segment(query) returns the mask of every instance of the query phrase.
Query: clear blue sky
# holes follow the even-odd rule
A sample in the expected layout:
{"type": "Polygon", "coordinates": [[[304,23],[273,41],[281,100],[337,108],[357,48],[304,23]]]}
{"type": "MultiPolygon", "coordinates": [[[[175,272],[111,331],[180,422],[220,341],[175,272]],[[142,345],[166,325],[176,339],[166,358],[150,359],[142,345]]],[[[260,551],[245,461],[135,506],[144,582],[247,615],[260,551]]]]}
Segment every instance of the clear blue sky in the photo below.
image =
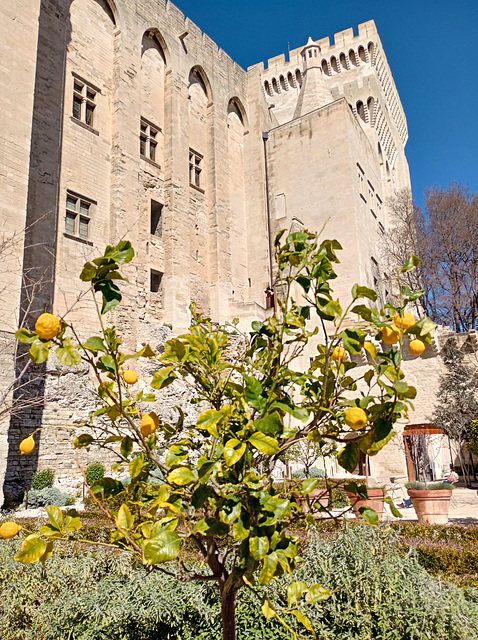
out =
{"type": "Polygon", "coordinates": [[[409,164],[414,195],[418,204],[423,204],[423,189],[436,184],[445,188],[453,179],[460,181],[474,192],[478,192],[478,0],[175,0],[175,4],[239,64],[244,68],[287,51],[288,42],[291,50],[305,44],[309,36],[316,40],[352,26],[357,33],[357,24],[371,19],[375,21],[408,120],[409,140],[405,149],[409,164]]]}

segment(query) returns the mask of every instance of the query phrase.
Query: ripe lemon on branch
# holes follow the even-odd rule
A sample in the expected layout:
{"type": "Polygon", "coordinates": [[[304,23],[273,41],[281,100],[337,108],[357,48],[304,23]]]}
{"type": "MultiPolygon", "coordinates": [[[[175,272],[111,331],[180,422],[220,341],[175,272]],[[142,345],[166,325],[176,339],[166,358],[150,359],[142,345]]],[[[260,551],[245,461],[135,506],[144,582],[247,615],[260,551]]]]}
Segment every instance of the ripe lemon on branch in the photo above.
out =
{"type": "Polygon", "coordinates": [[[419,356],[423,353],[425,349],[425,345],[422,341],[418,339],[415,339],[409,342],[409,349],[410,353],[414,356],[419,356]]]}
{"type": "Polygon", "coordinates": [[[150,412],[143,415],[141,419],[140,428],[142,434],[145,438],[150,435],[158,428],[159,422],[159,418],[155,412],[150,412]]]}
{"type": "Polygon", "coordinates": [[[366,425],[367,421],[367,415],[365,411],[359,407],[349,407],[344,413],[344,418],[345,422],[348,426],[354,430],[359,430],[363,429],[366,425]]]}
{"type": "Polygon", "coordinates": [[[331,359],[336,362],[340,363],[344,361],[346,357],[346,352],[344,348],[339,346],[338,346],[333,349],[331,356],[331,359]]]}
{"type": "Polygon", "coordinates": [[[416,323],[414,316],[408,312],[404,312],[402,318],[399,313],[396,313],[394,317],[394,323],[397,328],[401,329],[401,327],[405,331],[411,327],[416,323]]]}
{"type": "Polygon", "coordinates": [[[21,526],[14,522],[4,522],[0,527],[0,537],[4,539],[9,539],[14,537],[22,530],[21,526]]]}
{"type": "Polygon", "coordinates": [[[393,326],[386,326],[382,328],[381,334],[382,332],[381,340],[385,343],[391,345],[397,343],[400,337],[400,330],[393,326]]]}
{"type": "Polygon", "coordinates": [[[123,372],[122,376],[125,383],[131,385],[136,383],[138,379],[138,378],[137,374],[133,371],[129,370],[127,370],[123,372]]]}
{"type": "Polygon", "coordinates": [[[38,318],[35,325],[35,331],[40,338],[44,340],[50,340],[58,335],[60,328],[60,323],[59,319],[55,316],[49,313],[42,313],[38,318]]]}
{"type": "Polygon", "coordinates": [[[35,443],[34,439],[32,435],[31,435],[26,438],[20,442],[19,448],[21,455],[25,455],[29,454],[33,451],[35,447],[35,443]]]}

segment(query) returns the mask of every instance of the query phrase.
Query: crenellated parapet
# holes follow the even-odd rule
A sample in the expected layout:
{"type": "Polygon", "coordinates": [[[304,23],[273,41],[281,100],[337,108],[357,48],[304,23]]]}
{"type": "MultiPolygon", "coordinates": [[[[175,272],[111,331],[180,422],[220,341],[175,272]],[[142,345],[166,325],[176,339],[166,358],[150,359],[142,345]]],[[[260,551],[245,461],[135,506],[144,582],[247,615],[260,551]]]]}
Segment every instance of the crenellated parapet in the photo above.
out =
{"type": "MultiPolygon", "coordinates": [[[[323,79],[334,99],[346,97],[357,119],[375,129],[382,148],[386,152],[388,163],[392,168],[397,155],[397,146],[403,149],[408,137],[406,120],[396,88],[374,21],[372,20],[358,25],[358,35],[354,35],[352,28],[336,33],[331,43],[328,37],[315,41],[319,49],[320,63],[323,79]]],[[[290,51],[288,61],[284,53],[269,59],[266,67],[261,63],[249,68],[259,70],[262,84],[261,88],[265,101],[281,124],[293,118],[300,91],[303,83],[304,61],[301,56],[303,47],[290,51]]]]}

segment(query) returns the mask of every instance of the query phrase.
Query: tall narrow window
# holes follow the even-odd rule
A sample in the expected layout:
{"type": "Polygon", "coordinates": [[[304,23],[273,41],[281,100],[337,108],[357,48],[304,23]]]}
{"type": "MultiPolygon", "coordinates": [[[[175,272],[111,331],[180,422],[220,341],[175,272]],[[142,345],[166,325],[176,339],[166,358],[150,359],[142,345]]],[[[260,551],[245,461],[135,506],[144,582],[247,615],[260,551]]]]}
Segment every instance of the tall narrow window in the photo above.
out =
{"type": "Polygon", "coordinates": [[[156,151],[160,129],[145,119],[141,117],[140,128],[140,156],[156,163],[156,151]]]}
{"type": "Polygon", "coordinates": [[[95,120],[96,98],[98,90],[80,79],[74,78],[72,114],[73,118],[82,122],[94,129],[95,120]]]}
{"type": "Polygon", "coordinates": [[[151,204],[150,233],[157,237],[162,237],[162,215],[163,205],[151,199],[151,204]]]}
{"type": "Polygon", "coordinates": [[[161,286],[163,274],[162,272],[151,269],[150,274],[150,291],[154,293],[160,293],[161,291],[161,286]]]}
{"type": "Polygon", "coordinates": [[[189,151],[189,184],[202,189],[202,182],[201,177],[203,156],[191,149],[189,151]]]}
{"type": "Polygon", "coordinates": [[[89,236],[89,227],[93,203],[81,197],[68,193],[66,201],[65,234],[87,241],[89,236]]]}

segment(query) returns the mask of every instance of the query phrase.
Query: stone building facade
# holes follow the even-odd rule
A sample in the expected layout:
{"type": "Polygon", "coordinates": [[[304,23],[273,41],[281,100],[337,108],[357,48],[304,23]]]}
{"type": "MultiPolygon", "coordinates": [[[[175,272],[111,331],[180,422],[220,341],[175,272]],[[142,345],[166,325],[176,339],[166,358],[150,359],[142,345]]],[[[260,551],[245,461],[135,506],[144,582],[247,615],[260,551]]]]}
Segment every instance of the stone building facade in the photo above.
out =
{"type": "MultiPolygon", "coordinates": [[[[0,219],[5,239],[13,239],[0,276],[1,305],[6,335],[14,331],[20,321],[47,310],[74,322],[80,333],[95,331],[95,315],[90,301],[83,297],[78,275],[84,262],[123,238],[131,240],[137,257],[126,270],[131,283],[115,319],[127,343],[134,349],[155,327],[168,324],[176,332],[188,326],[190,300],[220,322],[237,316],[244,327],[270,313],[266,290],[272,283],[271,239],[279,229],[305,227],[337,238],[344,247],[336,293],[346,299],[354,282],[378,287],[381,279],[378,239],[388,224],[386,202],[395,190],[411,186],[404,150],[408,135],[404,112],[373,20],[336,34],[333,39],[309,40],[305,46],[244,70],[173,5],[162,0],[15,0],[0,7],[1,39],[6,52],[0,65],[0,102],[3,116],[0,131],[0,219]],[[43,283],[32,300],[22,281],[43,283]]],[[[16,453],[17,441],[46,419],[59,425],[69,411],[46,400],[35,415],[0,426],[1,457],[9,460],[11,476],[21,472],[16,453]]],[[[47,466],[62,450],[64,439],[45,431],[31,465],[47,466]]],[[[45,398],[63,374],[55,364],[48,363],[45,398]]]]}

